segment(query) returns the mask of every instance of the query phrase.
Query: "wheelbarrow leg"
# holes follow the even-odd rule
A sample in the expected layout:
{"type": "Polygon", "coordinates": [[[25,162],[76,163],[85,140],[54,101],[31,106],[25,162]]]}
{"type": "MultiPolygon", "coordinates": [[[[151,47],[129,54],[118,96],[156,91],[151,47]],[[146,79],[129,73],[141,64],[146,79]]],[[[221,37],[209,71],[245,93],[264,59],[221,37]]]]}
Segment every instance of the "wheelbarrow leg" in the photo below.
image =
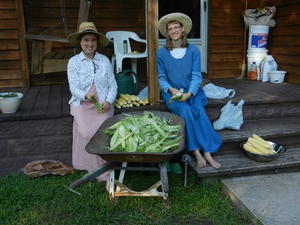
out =
{"type": "Polygon", "coordinates": [[[78,186],[83,183],[93,180],[100,175],[109,170],[112,168],[113,168],[114,164],[107,162],[101,166],[89,172],[83,176],[83,177],[69,185],[69,188],[73,189],[74,188],[78,186]]]}
{"type": "Polygon", "coordinates": [[[160,176],[162,185],[162,191],[164,195],[163,197],[163,201],[164,207],[168,208],[170,207],[169,202],[169,198],[168,194],[169,190],[168,179],[167,171],[165,165],[165,163],[159,163],[160,172],[160,176]]]}
{"type": "MultiPolygon", "coordinates": [[[[110,187],[109,191],[111,204],[112,202],[113,204],[117,203],[119,196],[115,196],[114,192],[119,192],[121,187],[117,186],[115,191],[115,174],[114,170],[111,170],[110,173],[110,187]]],[[[119,175],[118,182],[122,184],[123,182],[126,170],[125,169],[121,169],[119,175]]],[[[122,165],[123,168],[127,167],[127,162],[123,162],[122,165]]]]}

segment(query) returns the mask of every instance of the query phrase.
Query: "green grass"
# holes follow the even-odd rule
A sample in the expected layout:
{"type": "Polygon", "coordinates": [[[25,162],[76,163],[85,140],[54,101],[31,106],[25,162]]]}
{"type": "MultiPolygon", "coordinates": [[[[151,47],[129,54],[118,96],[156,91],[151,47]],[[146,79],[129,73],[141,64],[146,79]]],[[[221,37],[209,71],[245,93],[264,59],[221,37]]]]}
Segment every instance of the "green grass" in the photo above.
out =
{"type": "MultiPolygon", "coordinates": [[[[85,183],[75,189],[83,195],[76,194],[63,187],[68,185],[83,176],[84,173],[78,171],[73,174],[62,177],[58,176],[46,176],[38,178],[28,178],[21,174],[7,176],[0,178],[0,224],[7,225],[98,225],[115,225],[119,224],[134,225],[214,225],[244,225],[251,224],[247,216],[235,210],[230,202],[222,192],[220,182],[208,183],[204,181],[200,182],[193,174],[189,174],[187,188],[183,187],[183,177],[180,175],[169,174],[169,180],[170,190],[169,194],[170,200],[170,208],[164,208],[162,202],[162,198],[156,197],[120,197],[116,205],[110,204],[108,193],[106,192],[104,183],[93,182],[85,183]]],[[[145,189],[155,183],[159,178],[158,173],[142,172],[126,172],[124,183],[129,187],[136,189],[145,189]]]]}

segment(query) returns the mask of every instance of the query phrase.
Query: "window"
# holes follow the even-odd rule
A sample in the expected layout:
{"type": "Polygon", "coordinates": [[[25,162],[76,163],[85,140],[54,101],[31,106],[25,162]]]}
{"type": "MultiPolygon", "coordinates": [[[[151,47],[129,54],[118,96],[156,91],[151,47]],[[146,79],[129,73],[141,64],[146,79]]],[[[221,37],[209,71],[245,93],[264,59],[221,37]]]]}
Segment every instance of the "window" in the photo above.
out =
{"type": "MultiPolygon", "coordinates": [[[[201,66],[202,72],[207,73],[207,4],[208,0],[195,0],[177,1],[159,0],[159,18],[169,13],[176,12],[181,12],[187,14],[192,19],[193,25],[192,29],[189,35],[188,34],[188,39],[189,43],[196,45],[200,49],[201,53],[201,66]]],[[[165,40],[163,36],[159,33],[159,47],[165,46],[165,40]]]]}

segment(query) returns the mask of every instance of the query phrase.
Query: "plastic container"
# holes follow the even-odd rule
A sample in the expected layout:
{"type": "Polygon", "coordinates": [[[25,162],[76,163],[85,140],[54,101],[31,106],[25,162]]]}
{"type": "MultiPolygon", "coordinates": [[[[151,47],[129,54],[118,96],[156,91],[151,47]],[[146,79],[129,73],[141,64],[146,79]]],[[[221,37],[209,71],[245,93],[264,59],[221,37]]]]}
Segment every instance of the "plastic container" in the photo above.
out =
{"type": "Polygon", "coordinates": [[[257,48],[266,49],[269,30],[269,26],[259,25],[250,25],[249,27],[248,46],[248,50],[257,48]]]}
{"type": "Polygon", "coordinates": [[[14,92],[3,92],[5,93],[0,93],[0,109],[2,113],[14,113],[17,111],[20,104],[21,100],[23,96],[23,94],[22,93],[14,92]]]}
{"type": "Polygon", "coordinates": [[[269,78],[270,82],[275,83],[281,83],[283,82],[285,77],[286,71],[270,71],[269,74],[269,78]]]}
{"type": "Polygon", "coordinates": [[[119,95],[122,94],[128,94],[132,95],[136,93],[138,86],[138,82],[137,77],[134,71],[130,70],[125,70],[121,72],[117,74],[116,74],[115,78],[118,86],[117,97],[121,96],[119,95]]]}
{"type": "Polygon", "coordinates": [[[258,68],[256,64],[256,62],[253,62],[250,66],[249,71],[247,73],[247,79],[249,80],[253,80],[251,81],[257,80],[258,68]]]}
{"type": "Polygon", "coordinates": [[[266,49],[252,49],[247,51],[247,68],[248,68],[247,72],[249,72],[251,64],[253,64],[253,62],[255,62],[257,66],[257,80],[261,80],[260,65],[263,59],[267,57],[267,54],[268,50],[266,49]]]}

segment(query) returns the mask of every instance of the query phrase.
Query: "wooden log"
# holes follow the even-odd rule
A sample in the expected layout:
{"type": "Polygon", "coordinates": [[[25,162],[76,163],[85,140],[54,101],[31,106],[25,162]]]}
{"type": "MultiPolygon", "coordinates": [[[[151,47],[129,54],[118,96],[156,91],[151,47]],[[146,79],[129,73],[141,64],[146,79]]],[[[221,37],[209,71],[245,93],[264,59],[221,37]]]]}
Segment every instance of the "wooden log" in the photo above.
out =
{"type": "Polygon", "coordinates": [[[20,48],[19,44],[19,40],[0,40],[0,50],[16,50],[20,48]]]}
{"type": "Polygon", "coordinates": [[[16,18],[16,11],[12,9],[0,9],[0,19],[12,19],[16,18]]]}
{"type": "Polygon", "coordinates": [[[18,22],[19,40],[20,50],[21,70],[22,74],[22,78],[25,84],[25,86],[29,86],[29,72],[28,63],[27,46],[25,38],[25,26],[23,6],[23,0],[17,0],[16,3],[16,9],[18,17],[17,18],[18,22]]]}
{"type": "Polygon", "coordinates": [[[42,70],[43,56],[43,50],[44,43],[43,41],[39,41],[36,40],[32,41],[32,48],[31,65],[31,74],[41,74],[42,70]]]}
{"type": "Polygon", "coordinates": [[[77,24],[77,28],[79,28],[80,24],[85,21],[88,21],[90,7],[91,5],[91,1],[84,0],[80,0],[80,6],[79,11],[77,24]]]}
{"type": "Polygon", "coordinates": [[[19,38],[18,33],[18,31],[13,29],[9,29],[11,30],[5,30],[5,32],[1,31],[3,32],[0,32],[0,39],[17,39],[19,38]]]}
{"type": "Polygon", "coordinates": [[[160,96],[157,71],[156,60],[156,55],[155,55],[158,48],[158,31],[157,27],[158,15],[158,0],[146,0],[146,20],[147,28],[146,26],[147,38],[148,43],[147,46],[148,55],[147,62],[147,73],[148,77],[149,97],[149,101],[151,105],[159,104],[160,96]]]}
{"type": "Polygon", "coordinates": [[[44,58],[43,63],[42,73],[52,73],[56,72],[67,71],[67,67],[68,59],[45,59],[44,58]]]}
{"type": "Polygon", "coordinates": [[[68,40],[65,38],[58,37],[50,35],[40,35],[30,34],[26,34],[25,37],[26,39],[33,40],[39,40],[50,41],[57,42],[68,43],[68,40]]]}
{"type": "Polygon", "coordinates": [[[20,79],[22,76],[21,71],[16,69],[0,69],[0,74],[1,80],[16,79],[20,79]]]}

